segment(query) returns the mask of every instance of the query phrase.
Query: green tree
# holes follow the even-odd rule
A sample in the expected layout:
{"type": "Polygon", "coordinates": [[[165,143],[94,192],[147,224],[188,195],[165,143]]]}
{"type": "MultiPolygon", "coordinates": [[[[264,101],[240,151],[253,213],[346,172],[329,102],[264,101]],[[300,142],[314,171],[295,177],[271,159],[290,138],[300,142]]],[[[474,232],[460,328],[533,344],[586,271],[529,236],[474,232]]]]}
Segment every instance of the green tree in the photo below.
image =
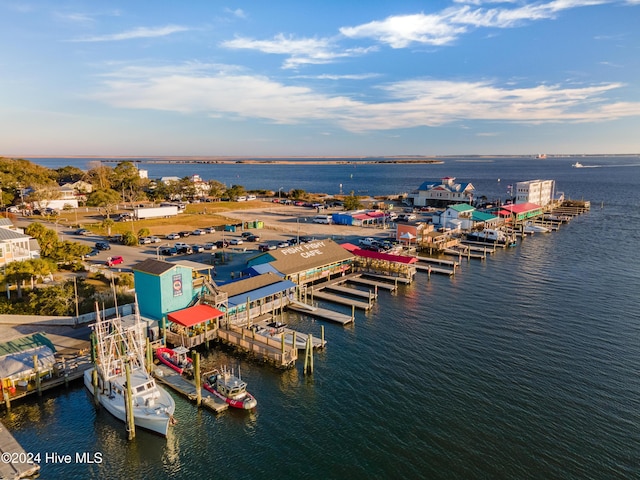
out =
{"type": "Polygon", "coordinates": [[[89,169],[87,173],[87,178],[90,183],[100,190],[107,190],[112,188],[111,182],[112,172],[111,168],[102,164],[102,162],[98,161],[94,161],[89,163],[89,169]]]}
{"type": "Polygon", "coordinates": [[[219,181],[215,180],[211,180],[208,182],[209,188],[209,196],[210,196],[216,199],[220,199],[224,194],[226,190],[226,185],[219,181]]]}
{"type": "Polygon", "coordinates": [[[129,231],[123,234],[122,244],[129,246],[134,246],[138,244],[138,238],[133,232],[129,231]]]}
{"type": "Polygon", "coordinates": [[[59,242],[49,257],[54,261],[60,264],[76,264],[82,261],[83,257],[88,254],[91,250],[90,246],[69,241],[62,242],[59,242]]]}
{"type": "Polygon", "coordinates": [[[40,247],[40,255],[43,257],[50,257],[57,247],[59,242],[59,239],[55,230],[46,227],[37,222],[29,225],[25,230],[26,234],[36,239],[40,247]]]}
{"type": "Polygon", "coordinates": [[[236,200],[239,196],[243,196],[247,193],[244,187],[240,185],[233,185],[233,186],[227,189],[225,193],[229,198],[232,201],[236,201],[236,200]]]}
{"type": "Polygon", "coordinates": [[[31,278],[34,273],[32,264],[27,261],[15,261],[6,265],[5,270],[5,281],[8,283],[17,285],[17,295],[20,300],[22,297],[22,293],[23,283],[31,278]]]}
{"type": "Polygon", "coordinates": [[[306,198],[308,193],[304,190],[300,189],[292,189],[289,193],[289,197],[296,200],[300,200],[306,198]]]}
{"type": "Polygon", "coordinates": [[[103,227],[106,231],[108,236],[112,235],[111,234],[111,228],[115,225],[115,221],[114,220],[109,218],[105,218],[101,223],[102,229],[103,227]]]}
{"type": "Polygon", "coordinates": [[[90,206],[97,207],[101,213],[107,218],[109,218],[111,214],[115,212],[121,199],[120,194],[114,190],[110,189],[100,189],[92,192],[87,198],[87,205],[90,206]]]}
{"type": "Polygon", "coordinates": [[[357,210],[363,208],[363,206],[358,196],[355,195],[353,191],[351,191],[349,196],[345,197],[343,202],[344,210],[348,211],[351,210],[357,210]]]}
{"type": "Polygon", "coordinates": [[[84,178],[86,174],[83,170],[73,166],[65,166],[55,170],[57,178],[58,183],[74,183],[84,178]]]}
{"type": "Polygon", "coordinates": [[[62,284],[54,285],[34,291],[29,297],[29,305],[32,310],[41,314],[58,316],[75,315],[75,293],[73,281],[68,281],[62,284]]]}

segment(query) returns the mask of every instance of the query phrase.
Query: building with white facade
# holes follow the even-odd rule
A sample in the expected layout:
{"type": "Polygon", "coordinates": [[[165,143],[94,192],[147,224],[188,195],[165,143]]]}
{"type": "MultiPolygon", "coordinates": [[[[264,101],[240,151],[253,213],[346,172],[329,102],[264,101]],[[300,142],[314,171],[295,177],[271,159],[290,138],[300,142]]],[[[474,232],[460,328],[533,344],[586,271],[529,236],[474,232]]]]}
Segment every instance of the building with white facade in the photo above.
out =
{"type": "Polygon", "coordinates": [[[409,194],[408,197],[414,206],[446,206],[452,203],[470,202],[473,197],[473,193],[476,188],[470,183],[457,183],[455,177],[445,177],[439,180],[427,180],[420,185],[417,190],[409,194]]]}
{"type": "Polygon", "coordinates": [[[22,229],[16,228],[8,218],[0,218],[0,268],[14,261],[21,261],[39,257],[40,248],[37,240],[23,233],[22,229]]]}
{"type": "Polygon", "coordinates": [[[544,207],[553,201],[555,194],[555,180],[529,180],[531,181],[517,182],[514,194],[516,204],[529,203],[535,204],[544,207]]]}

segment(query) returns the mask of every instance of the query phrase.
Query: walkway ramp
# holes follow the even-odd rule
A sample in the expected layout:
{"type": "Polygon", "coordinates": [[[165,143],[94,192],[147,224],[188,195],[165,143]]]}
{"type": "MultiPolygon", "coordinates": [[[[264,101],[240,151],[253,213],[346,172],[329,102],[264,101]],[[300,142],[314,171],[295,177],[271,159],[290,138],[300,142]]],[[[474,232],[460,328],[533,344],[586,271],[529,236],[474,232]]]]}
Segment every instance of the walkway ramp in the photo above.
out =
{"type": "MultiPolygon", "coordinates": [[[[327,301],[343,305],[352,306],[359,309],[364,310],[368,310],[372,308],[372,304],[369,302],[364,302],[332,294],[322,291],[313,291],[313,298],[327,301]]],[[[306,292],[308,296],[311,292],[306,292]]]]}
{"type": "Polygon", "coordinates": [[[329,285],[321,289],[323,290],[328,290],[365,299],[376,298],[376,294],[371,291],[365,291],[354,288],[337,285],[329,285]]]}
{"type": "Polygon", "coordinates": [[[299,307],[296,303],[291,303],[286,307],[295,312],[315,317],[319,319],[326,320],[345,325],[352,323],[354,320],[352,316],[321,307],[315,307],[315,310],[311,311],[305,308],[299,307]]]}

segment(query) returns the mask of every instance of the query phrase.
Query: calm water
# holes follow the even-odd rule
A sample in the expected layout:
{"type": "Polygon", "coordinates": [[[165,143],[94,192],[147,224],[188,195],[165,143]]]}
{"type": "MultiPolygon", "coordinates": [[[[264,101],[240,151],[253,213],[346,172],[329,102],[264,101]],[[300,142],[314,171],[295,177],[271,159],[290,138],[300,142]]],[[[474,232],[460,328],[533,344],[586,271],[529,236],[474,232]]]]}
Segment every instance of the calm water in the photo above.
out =
{"type": "MultiPolygon", "coordinates": [[[[96,412],[81,385],[16,407],[1,418],[28,452],[102,452],[105,461],[99,465],[42,465],[42,478],[218,478],[222,479],[319,478],[428,478],[461,479],[477,478],[604,479],[640,477],[640,264],[640,158],[599,158],[580,161],[595,168],[571,169],[572,159],[526,160],[499,159],[492,162],[448,162],[444,165],[357,165],[353,178],[372,194],[415,189],[422,179],[449,175],[476,185],[478,195],[506,196],[506,184],[525,179],[552,178],[568,197],[591,199],[593,209],[551,235],[528,238],[516,248],[498,252],[485,262],[464,260],[460,273],[454,279],[419,274],[415,283],[396,294],[381,292],[374,310],[367,314],[357,314],[355,325],[346,328],[293,315],[288,322],[316,335],[324,323],[328,349],[316,355],[314,376],[303,376],[300,368],[282,372],[215,350],[206,359],[207,366],[238,365],[259,403],[256,413],[229,411],[217,416],[197,409],[180,397],[176,397],[178,424],[167,440],[139,431],[134,442],[127,442],[123,426],[104,411],[96,412]]],[[[309,191],[328,191],[345,177],[344,166],[309,167],[275,166],[191,166],[184,171],[229,182],[204,168],[222,169],[248,188],[303,188],[309,191]],[[300,183],[282,186],[279,179],[299,176],[300,183]]],[[[164,175],[154,165],[148,166],[152,176],[164,175]]]]}

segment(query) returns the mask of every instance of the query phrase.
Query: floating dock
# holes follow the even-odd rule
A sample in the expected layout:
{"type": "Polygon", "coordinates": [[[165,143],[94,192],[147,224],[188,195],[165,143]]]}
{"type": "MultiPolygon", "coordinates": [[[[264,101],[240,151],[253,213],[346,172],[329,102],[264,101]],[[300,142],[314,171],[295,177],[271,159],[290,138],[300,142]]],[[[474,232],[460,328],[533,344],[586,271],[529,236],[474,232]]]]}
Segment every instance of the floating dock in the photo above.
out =
{"type": "Polygon", "coordinates": [[[365,291],[350,287],[340,286],[342,285],[333,284],[335,285],[328,285],[323,288],[323,290],[327,290],[348,295],[366,299],[372,299],[377,297],[377,294],[372,291],[365,291]]]}
{"type": "MultiPolygon", "coordinates": [[[[195,384],[165,365],[154,365],[153,372],[154,376],[159,382],[184,396],[190,400],[195,402],[197,397],[197,392],[195,384]]],[[[229,407],[227,403],[212,394],[203,388],[201,388],[201,405],[217,413],[224,411],[229,407]]]]}
{"type": "Polygon", "coordinates": [[[365,278],[362,277],[361,274],[354,274],[346,277],[342,277],[343,281],[355,284],[370,286],[375,288],[379,290],[387,290],[393,292],[397,290],[397,284],[365,278]]]}

